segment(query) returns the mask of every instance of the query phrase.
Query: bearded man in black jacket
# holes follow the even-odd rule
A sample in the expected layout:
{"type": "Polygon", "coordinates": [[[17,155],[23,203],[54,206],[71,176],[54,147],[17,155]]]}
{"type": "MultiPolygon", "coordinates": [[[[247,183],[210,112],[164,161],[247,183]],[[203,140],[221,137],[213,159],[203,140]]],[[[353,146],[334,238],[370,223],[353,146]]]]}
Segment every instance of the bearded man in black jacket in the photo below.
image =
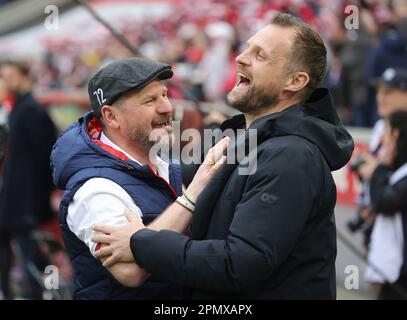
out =
{"type": "MultiPolygon", "coordinates": [[[[335,261],[336,257],[336,232],[334,214],[336,190],[331,171],[340,169],[350,160],[354,145],[351,137],[342,124],[335,110],[328,89],[317,89],[326,74],[326,49],[320,36],[302,21],[288,14],[277,13],[270,23],[247,41],[247,47],[236,59],[238,66],[238,77],[236,85],[228,95],[229,103],[243,113],[223,123],[222,129],[252,129],[257,131],[257,149],[248,151],[247,158],[256,157],[256,170],[248,175],[239,174],[244,162],[228,163],[222,166],[196,200],[195,212],[192,216],[191,237],[167,230],[155,231],[144,226],[138,219],[132,218],[129,225],[122,227],[95,226],[95,230],[106,233],[94,237],[94,241],[107,245],[96,254],[100,257],[110,256],[105,264],[113,264],[117,261],[134,261],[148,272],[185,285],[193,299],[336,299],[335,261]]],[[[228,147],[238,149],[241,143],[248,143],[249,135],[247,130],[244,137],[228,147]]]]}

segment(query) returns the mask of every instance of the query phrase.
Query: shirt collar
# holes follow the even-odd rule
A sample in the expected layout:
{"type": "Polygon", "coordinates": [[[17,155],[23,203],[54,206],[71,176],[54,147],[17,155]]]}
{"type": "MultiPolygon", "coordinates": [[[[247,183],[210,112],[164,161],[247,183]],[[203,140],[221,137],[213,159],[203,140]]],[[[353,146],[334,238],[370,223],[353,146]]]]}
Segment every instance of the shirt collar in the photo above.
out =
{"type": "Polygon", "coordinates": [[[105,144],[121,152],[127,156],[127,157],[133,161],[134,161],[140,165],[143,165],[128,153],[121,148],[110,140],[102,131],[100,138],[100,141],[105,144]]]}

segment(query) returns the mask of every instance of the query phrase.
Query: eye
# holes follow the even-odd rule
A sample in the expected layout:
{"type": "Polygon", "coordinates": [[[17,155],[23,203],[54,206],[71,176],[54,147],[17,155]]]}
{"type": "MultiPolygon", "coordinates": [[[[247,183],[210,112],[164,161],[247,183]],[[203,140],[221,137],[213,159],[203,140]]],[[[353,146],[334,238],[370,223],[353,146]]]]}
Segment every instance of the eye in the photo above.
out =
{"type": "Polygon", "coordinates": [[[265,56],[260,52],[262,51],[257,51],[256,54],[256,58],[260,60],[265,60],[266,59],[265,56]]]}
{"type": "Polygon", "coordinates": [[[165,92],[161,95],[165,98],[168,99],[168,92],[165,92]]]}

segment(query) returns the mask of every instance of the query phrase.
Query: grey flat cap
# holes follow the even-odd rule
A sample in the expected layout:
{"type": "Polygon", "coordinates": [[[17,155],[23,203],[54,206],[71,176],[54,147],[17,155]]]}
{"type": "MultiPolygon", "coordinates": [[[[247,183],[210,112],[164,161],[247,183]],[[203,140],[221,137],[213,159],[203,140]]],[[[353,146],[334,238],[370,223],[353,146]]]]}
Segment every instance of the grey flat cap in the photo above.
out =
{"type": "Polygon", "coordinates": [[[101,69],[89,80],[88,87],[88,93],[93,111],[99,116],[101,108],[105,105],[110,105],[123,94],[131,90],[143,87],[156,79],[164,80],[173,77],[173,72],[170,65],[164,64],[141,58],[132,58],[114,61],[101,69]]]}

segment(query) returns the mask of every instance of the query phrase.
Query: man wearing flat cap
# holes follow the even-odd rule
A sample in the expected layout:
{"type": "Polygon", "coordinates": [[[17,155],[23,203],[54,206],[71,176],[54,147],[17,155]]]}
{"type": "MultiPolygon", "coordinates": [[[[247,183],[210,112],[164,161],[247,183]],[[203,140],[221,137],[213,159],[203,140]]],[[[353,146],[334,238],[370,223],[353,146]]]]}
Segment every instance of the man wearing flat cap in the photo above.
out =
{"type": "MultiPolygon", "coordinates": [[[[94,254],[102,246],[91,241],[93,235],[92,226],[99,223],[115,226],[127,223],[124,213],[126,207],[156,230],[165,229],[184,232],[191,220],[191,206],[182,193],[182,186],[180,165],[155,155],[152,160],[149,155],[153,143],[150,136],[152,132],[162,136],[171,134],[173,108],[167,97],[167,89],[162,81],[171,78],[173,73],[169,65],[138,58],[114,61],[100,70],[89,80],[88,91],[93,111],[84,115],[61,135],[53,148],[51,156],[54,183],[65,191],[60,206],[60,223],[65,245],[71,258],[74,274],[75,299],[179,299],[181,295],[180,286],[146,274],[134,263],[118,263],[106,269],[100,261],[94,258],[94,254]],[[163,212],[159,219],[154,219],[163,212]]],[[[191,199],[195,199],[222,162],[222,152],[218,151],[213,157],[210,163],[203,164],[198,171],[196,177],[186,191],[191,199]]]]}

